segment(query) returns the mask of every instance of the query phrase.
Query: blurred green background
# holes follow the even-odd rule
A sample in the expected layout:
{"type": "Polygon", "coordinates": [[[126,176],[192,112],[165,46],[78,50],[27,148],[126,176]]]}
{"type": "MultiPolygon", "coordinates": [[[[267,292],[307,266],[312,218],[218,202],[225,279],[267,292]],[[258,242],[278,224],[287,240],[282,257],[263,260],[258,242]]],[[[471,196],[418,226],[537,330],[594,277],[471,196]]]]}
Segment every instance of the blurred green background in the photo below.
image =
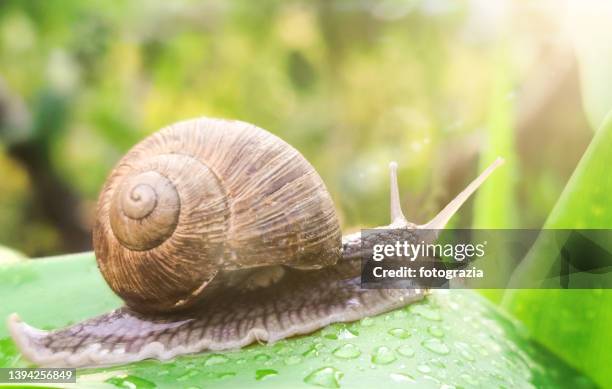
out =
{"type": "Polygon", "coordinates": [[[318,170],[333,195],[345,231],[388,222],[388,161],[399,161],[403,204],[409,219],[423,223],[475,176],[479,168],[501,153],[510,163],[478,201],[493,205],[477,216],[467,206],[453,222],[459,226],[502,227],[541,227],[593,135],[582,104],[578,62],[565,6],[553,1],[512,2],[423,0],[371,1],[18,1],[2,0],[0,8],[0,244],[33,257],[90,250],[90,231],[97,194],[113,165],[132,145],[156,130],[175,121],[198,116],[237,118],[268,129],[299,149],[318,170]]]}
{"type": "MultiPolygon", "coordinates": [[[[225,117],[251,122],[277,134],[302,152],[321,174],[333,197],[345,232],[388,223],[388,161],[398,160],[403,209],[411,221],[425,222],[499,154],[508,160],[451,222],[456,227],[499,228],[612,228],[612,116],[606,117],[612,106],[612,1],[427,0],[203,1],[0,1],[0,6],[0,261],[21,256],[36,257],[91,250],[90,232],[97,195],[110,169],[127,150],[145,136],[170,123],[197,116],[225,117]]],[[[523,323],[531,337],[604,387],[612,387],[611,352],[612,294],[611,290],[535,290],[480,291],[523,323]]],[[[553,260],[535,245],[516,277],[547,273],[553,260]]],[[[68,320],[55,311],[38,310],[36,297],[21,302],[47,318],[68,320]]],[[[7,267],[3,282],[13,289],[10,279],[19,284],[19,267],[7,267]]],[[[29,292],[44,293],[45,283],[40,283],[29,292]]]]}

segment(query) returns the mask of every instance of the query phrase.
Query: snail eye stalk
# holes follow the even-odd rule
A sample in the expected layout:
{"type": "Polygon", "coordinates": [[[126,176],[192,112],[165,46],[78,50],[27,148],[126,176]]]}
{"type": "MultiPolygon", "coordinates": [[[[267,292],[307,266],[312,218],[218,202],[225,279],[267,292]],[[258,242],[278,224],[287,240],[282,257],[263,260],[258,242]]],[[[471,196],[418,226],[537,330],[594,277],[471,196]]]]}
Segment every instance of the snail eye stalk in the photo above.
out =
{"type": "Polygon", "coordinates": [[[486,180],[495,170],[505,162],[504,158],[499,157],[490,165],[460,193],[452,200],[431,220],[427,223],[419,226],[420,229],[439,230],[443,229],[451,218],[467,200],[486,180]]]}
{"type": "Polygon", "coordinates": [[[396,161],[392,161],[389,165],[390,173],[390,210],[391,224],[394,225],[396,224],[403,225],[407,224],[407,221],[401,207],[397,175],[397,169],[398,165],[396,161]]]}

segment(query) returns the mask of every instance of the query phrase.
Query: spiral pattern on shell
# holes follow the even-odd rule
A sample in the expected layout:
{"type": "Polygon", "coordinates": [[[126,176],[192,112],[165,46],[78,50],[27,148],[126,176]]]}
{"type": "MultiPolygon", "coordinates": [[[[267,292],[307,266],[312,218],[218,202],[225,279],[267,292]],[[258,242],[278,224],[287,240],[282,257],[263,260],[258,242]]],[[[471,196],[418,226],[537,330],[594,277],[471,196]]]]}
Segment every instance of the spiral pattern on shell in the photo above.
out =
{"type": "Polygon", "coordinates": [[[187,308],[196,303],[210,282],[219,274],[241,269],[280,264],[300,268],[318,268],[334,264],[340,256],[341,234],[333,203],[320,177],[299,152],[279,138],[260,128],[243,122],[201,118],[183,122],[164,128],[139,143],[122,158],[109,177],[100,196],[94,230],[94,247],[101,272],[110,286],[132,309],[143,312],[168,312],[187,308]]]}

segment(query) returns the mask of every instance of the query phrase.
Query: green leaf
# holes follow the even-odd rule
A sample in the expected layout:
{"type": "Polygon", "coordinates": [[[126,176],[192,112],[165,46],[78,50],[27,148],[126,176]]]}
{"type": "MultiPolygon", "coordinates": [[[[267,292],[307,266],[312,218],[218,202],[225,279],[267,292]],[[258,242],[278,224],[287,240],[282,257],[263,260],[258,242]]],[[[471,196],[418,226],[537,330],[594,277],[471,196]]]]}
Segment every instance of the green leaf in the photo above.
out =
{"type": "MultiPolygon", "coordinates": [[[[205,387],[334,387],[369,388],[381,386],[390,387],[489,387],[593,387],[592,382],[531,341],[515,322],[504,316],[483,298],[470,291],[439,291],[431,294],[425,301],[373,318],[367,318],[355,323],[331,325],[311,335],[284,340],[271,345],[254,345],[241,350],[184,356],[168,362],[146,361],[111,368],[79,369],[79,387],[187,387],[194,385],[205,387]]],[[[92,253],[61,258],[28,261],[0,268],[0,316],[5,317],[12,312],[18,312],[28,323],[45,328],[57,328],[118,307],[121,303],[108,289],[98,271],[92,253]]],[[[24,366],[28,363],[21,359],[5,328],[0,326],[0,366],[24,366]]]]}
{"type": "MultiPolygon", "coordinates": [[[[612,381],[612,371],[609,367],[612,362],[612,334],[609,330],[609,325],[612,321],[612,290],[516,290],[507,294],[504,300],[504,306],[517,315],[534,334],[535,338],[564,358],[573,365],[589,373],[602,385],[609,385],[612,381]]],[[[609,171],[612,166],[612,116],[609,116],[600,130],[599,129],[546,222],[545,229],[559,229],[612,228],[612,207],[610,207],[610,193],[612,193],[612,176],[609,171]]],[[[514,275],[517,281],[541,278],[547,274],[556,259],[556,253],[552,256],[548,245],[538,240],[521,266],[514,275]]]]}

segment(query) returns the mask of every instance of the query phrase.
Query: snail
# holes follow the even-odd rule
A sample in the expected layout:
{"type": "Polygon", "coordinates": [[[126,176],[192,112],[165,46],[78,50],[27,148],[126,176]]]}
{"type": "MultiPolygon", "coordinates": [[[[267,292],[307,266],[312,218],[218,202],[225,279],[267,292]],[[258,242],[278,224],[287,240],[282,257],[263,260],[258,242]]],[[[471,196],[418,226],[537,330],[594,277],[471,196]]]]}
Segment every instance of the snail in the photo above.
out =
{"type": "MultiPolygon", "coordinates": [[[[125,301],[125,306],[110,312],[58,330],[44,331],[26,324],[14,313],[7,318],[10,332],[23,357],[40,366],[77,367],[121,364],[151,358],[166,360],[178,355],[211,350],[237,349],[257,341],[272,342],[296,335],[310,333],[331,323],[353,321],[400,307],[423,298],[427,291],[418,287],[403,289],[360,289],[361,236],[359,232],[342,236],[333,202],[320,176],[298,151],[275,135],[248,123],[218,119],[200,118],[165,127],[133,147],[118,163],[107,179],[99,198],[93,235],[94,250],[100,272],[112,290],[125,301]]],[[[401,211],[395,163],[390,163],[391,195],[391,225],[378,228],[381,235],[393,228],[413,231],[442,229],[457,210],[503,160],[499,158],[428,223],[420,226],[407,221],[401,211]]]]}

